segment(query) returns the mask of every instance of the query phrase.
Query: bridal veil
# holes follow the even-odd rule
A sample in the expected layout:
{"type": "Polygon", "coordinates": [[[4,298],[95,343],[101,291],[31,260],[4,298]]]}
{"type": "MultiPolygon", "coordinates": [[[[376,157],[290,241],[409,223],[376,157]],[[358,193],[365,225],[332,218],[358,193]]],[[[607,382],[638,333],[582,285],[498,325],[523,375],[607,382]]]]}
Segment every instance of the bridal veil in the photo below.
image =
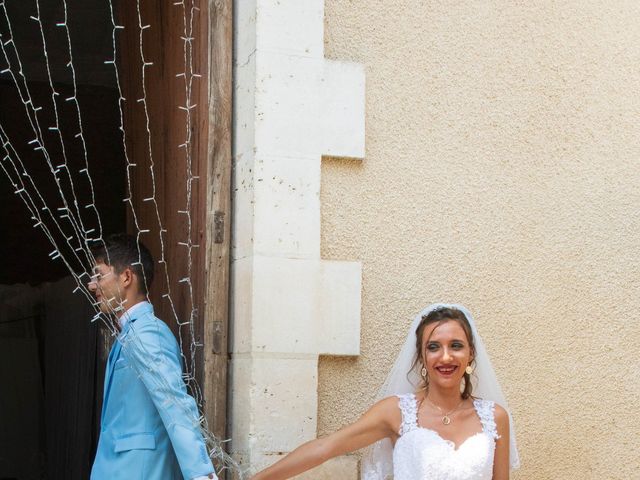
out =
{"type": "MultiPolygon", "coordinates": [[[[416,356],[416,344],[415,333],[418,326],[424,316],[437,309],[448,308],[456,309],[464,313],[470,324],[475,343],[475,367],[472,375],[473,393],[475,397],[493,401],[509,411],[507,403],[483,342],[478,332],[474,319],[468,310],[463,305],[438,303],[429,306],[423,310],[414,318],[406,339],[392,368],[378,394],[377,401],[389,396],[415,392],[420,382],[418,372],[411,368],[416,356]]],[[[384,439],[369,447],[362,461],[361,480],[384,480],[393,476],[393,464],[392,460],[393,448],[390,439],[384,439]]],[[[516,442],[513,421],[510,417],[510,463],[511,469],[519,468],[519,457],[516,442]]]]}

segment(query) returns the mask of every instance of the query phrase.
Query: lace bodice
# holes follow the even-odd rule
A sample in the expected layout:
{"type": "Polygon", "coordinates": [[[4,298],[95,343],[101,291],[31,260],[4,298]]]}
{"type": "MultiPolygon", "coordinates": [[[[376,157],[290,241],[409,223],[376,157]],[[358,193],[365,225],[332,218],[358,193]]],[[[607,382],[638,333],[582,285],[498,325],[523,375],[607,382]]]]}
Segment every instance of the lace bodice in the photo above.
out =
{"type": "Polygon", "coordinates": [[[482,425],[482,430],[468,438],[456,449],[454,443],[443,439],[436,431],[418,426],[417,420],[417,400],[414,394],[399,395],[399,404],[402,414],[402,423],[400,429],[400,436],[395,445],[393,453],[394,480],[492,480],[495,441],[498,437],[494,416],[494,402],[476,399],[473,403],[482,425]]]}

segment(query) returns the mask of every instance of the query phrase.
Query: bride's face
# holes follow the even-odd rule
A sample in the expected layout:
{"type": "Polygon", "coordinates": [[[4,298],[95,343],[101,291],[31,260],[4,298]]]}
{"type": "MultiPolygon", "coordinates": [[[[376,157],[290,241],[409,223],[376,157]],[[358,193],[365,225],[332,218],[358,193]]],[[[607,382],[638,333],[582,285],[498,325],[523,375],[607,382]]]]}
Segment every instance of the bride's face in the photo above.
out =
{"type": "Polygon", "coordinates": [[[472,359],[471,347],[464,329],[456,320],[450,320],[443,323],[436,323],[428,325],[424,328],[422,340],[422,359],[427,370],[430,386],[438,385],[444,388],[459,387],[465,372],[465,368],[471,363],[472,359]]]}

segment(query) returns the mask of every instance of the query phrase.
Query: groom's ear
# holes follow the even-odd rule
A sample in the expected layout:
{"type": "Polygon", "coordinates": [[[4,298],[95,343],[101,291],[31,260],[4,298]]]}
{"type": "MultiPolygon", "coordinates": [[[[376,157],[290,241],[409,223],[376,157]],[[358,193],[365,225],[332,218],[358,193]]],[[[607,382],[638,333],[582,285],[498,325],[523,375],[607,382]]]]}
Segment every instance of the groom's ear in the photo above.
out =
{"type": "Polygon", "coordinates": [[[134,274],[130,266],[124,268],[122,272],[120,274],[120,278],[122,282],[122,285],[127,288],[131,286],[134,282],[134,274]]]}

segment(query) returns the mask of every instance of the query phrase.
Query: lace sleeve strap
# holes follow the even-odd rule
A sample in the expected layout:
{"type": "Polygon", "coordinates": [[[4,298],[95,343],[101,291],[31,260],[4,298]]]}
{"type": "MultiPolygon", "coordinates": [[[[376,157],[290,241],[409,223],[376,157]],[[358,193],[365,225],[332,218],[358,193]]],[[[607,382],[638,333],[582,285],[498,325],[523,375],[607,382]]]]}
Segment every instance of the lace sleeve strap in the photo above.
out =
{"type": "Polygon", "coordinates": [[[400,428],[399,435],[401,436],[414,429],[417,428],[417,401],[415,395],[411,393],[398,396],[399,402],[399,406],[402,416],[402,422],[400,428]]]}
{"type": "Polygon", "coordinates": [[[476,399],[474,402],[475,407],[483,427],[483,430],[496,440],[500,438],[497,432],[497,427],[495,421],[495,402],[487,400],[476,399]]]}

